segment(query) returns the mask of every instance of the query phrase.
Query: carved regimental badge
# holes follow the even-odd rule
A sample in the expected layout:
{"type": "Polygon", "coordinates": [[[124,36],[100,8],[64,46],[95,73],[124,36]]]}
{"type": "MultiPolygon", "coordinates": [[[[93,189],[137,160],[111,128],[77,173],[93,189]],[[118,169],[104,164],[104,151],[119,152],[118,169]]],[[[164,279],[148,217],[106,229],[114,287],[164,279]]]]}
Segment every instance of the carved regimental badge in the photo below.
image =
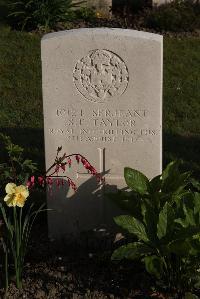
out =
{"type": "Polygon", "coordinates": [[[73,75],[75,85],[79,92],[87,99],[93,102],[103,103],[115,96],[119,96],[123,94],[126,89],[128,85],[129,77],[128,70],[123,60],[118,56],[112,52],[105,50],[92,50],[89,54],[78,61],[75,67],[73,75]]]}

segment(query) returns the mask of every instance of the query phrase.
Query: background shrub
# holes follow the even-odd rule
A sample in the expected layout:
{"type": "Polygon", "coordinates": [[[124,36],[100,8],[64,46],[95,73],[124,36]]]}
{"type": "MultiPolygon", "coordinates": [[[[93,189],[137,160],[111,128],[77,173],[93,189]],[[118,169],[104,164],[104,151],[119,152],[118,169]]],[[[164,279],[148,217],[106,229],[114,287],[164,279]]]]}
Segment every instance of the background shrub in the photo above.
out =
{"type": "Polygon", "coordinates": [[[185,31],[191,31],[200,28],[200,1],[194,1],[188,0],[184,1],[176,0],[172,2],[158,7],[151,11],[147,17],[145,22],[145,26],[159,31],[172,31],[176,32],[185,31]]]}
{"type": "Polygon", "coordinates": [[[86,21],[92,21],[96,19],[96,13],[94,9],[89,7],[81,7],[81,8],[74,11],[74,18],[79,19],[84,19],[86,21]]]}
{"type": "MultiPolygon", "coordinates": [[[[77,2],[79,3],[74,4],[72,0],[23,0],[19,1],[13,0],[9,0],[6,7],[5,12],[6,14],[6,8],[8,12],[6,17],[8,21],[15,29],[19,29],[24,30],[24,29],[31,30],[42,27],[46,30],[53,29],[58,22],[64,22],[69,20],[74,16],[72,8],[77,6],[84,1],[77,2]]],[[[6,0],[0,0],[1,2],[6,0]]]]}
{"type": "Polygon", "coordinates": [[[132,14],[137,13],[142,10],[146,7],[150,5],[150,1],[148,0],[113,0],[113,3],[112,8],[113,12],[119,15],[128,15],[132,14]]]}
{"type": "Polygon", "coordinates": [[[7,19],[7,17],[9,13],[8,2],[7,4],[6,0],[0,0],[0,23],[6,23],[7,19]]]}

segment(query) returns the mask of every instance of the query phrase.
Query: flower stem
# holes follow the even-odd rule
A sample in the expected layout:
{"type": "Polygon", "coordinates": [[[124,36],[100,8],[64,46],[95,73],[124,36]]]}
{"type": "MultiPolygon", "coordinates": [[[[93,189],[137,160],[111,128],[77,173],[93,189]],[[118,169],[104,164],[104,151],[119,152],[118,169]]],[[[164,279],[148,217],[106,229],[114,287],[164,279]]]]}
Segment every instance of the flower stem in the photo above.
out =
{"type": "Polygon", "coordinates": [[[22,271],[21,258],[21,254],[20,250],[21,246],[21,234],[20,230],[21,226],[21,212],[18,220],[17,213],[17,209],[15,206],[13,210],[14,221],[15,239],[15,255],[13,256],[14,260],[15,267],[16,281],[17,288],[20,289],[22,288],[22,271]]]}

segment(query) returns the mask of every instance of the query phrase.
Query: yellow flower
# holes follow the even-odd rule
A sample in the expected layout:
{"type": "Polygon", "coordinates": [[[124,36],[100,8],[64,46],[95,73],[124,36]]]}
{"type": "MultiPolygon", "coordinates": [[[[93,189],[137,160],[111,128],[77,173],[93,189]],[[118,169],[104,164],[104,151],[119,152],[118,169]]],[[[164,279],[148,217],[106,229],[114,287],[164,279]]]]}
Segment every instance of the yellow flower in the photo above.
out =
{"type": "Polygon", "coordinates": [[[97,18],[101,18],[102,16],[102,14],[100,12],[96,12],[96,16],[97,18]]]}
{"type": "Polygon", "coordinates": [[[19,207],[23,207],[28,196],[29,196],[29,192],[27,187],[23,185],[17,186],[13,183],[8,183],[5,188],[5,190],[7,194],[4,199],[4,200],[9,207],[13,207],[17,206],[19,207]]]}

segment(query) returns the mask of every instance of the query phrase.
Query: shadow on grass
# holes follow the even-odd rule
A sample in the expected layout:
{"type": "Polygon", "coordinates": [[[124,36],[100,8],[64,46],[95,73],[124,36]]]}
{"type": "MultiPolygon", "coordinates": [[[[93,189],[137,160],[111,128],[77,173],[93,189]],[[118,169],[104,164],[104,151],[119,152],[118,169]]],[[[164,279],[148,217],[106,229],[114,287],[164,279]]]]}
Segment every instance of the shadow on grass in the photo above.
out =
{"type": "Polygon", "coordinates": [[[31,128],[0,128],[0,132],[11,137],[12,142],[24,148],[24,156],[25,158],[33,160],[33,162],[37,163],[38,165],[39,170],[44,171],[45,166],[45,162],[44,141],[44,133],[43,129],[37,128],[39,129],[31,128]]]}
{"type": "Polygon", "coordinates": [[[177,159],[179,159],[183,161],[183,167],[185,170],[189,170],[193,172],[194,176],[200,178],[200,135],[183,136],[176,134],[168,133],[164,133],[163,139],[164,139],[163,145],[164,151],[163,150],[164,162],[164,166],[171,161],[177,159]]]}
{"type": "MultiPolygon", "coordinates": [[[[188,170],[192,170],[195,176],[200,177],[200,135],[193,135],[183,136],[178,134],[165,132],[163,134],[163,168],[168,163],[173,160],[180,159],[184,162],[183,167],[188,170]]],[[[44,147],[44,133],[43,128],[34,129],[32,128],[0,128],[0,132],[10,136],[13,142],[21,146],[25,149],[25,156],[31,159],[35,162],[38,163],[39,169],[43,170],[45,166],[45,162],[44,160],[45,156],[44,147]]]]}

